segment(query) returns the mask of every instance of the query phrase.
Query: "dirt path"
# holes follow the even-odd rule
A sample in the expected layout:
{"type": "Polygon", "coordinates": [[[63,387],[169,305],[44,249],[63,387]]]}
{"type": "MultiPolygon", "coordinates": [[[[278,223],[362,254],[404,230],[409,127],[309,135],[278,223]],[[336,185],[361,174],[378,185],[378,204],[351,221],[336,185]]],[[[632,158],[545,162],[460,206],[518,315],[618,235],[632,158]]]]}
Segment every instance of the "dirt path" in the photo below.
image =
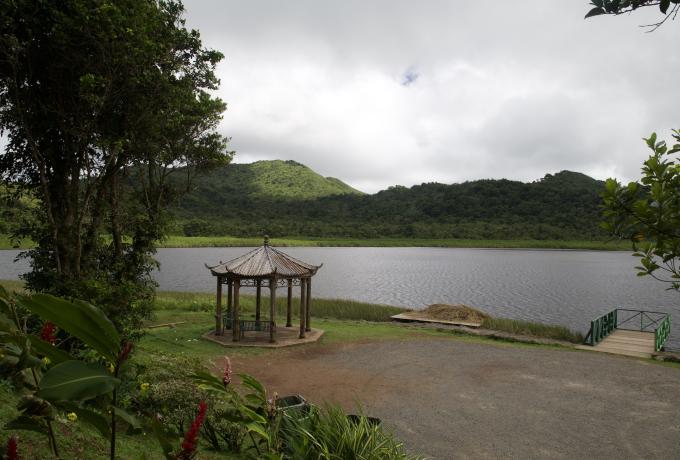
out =
{"type": "Polygon", "coordinates": [[[644,361],[592,353],[543,348],[473,343],[452,339],[425,339],[300,347],[273,354],[234,360],[237,373],[243,370],[256,376],[281,395],[299,393],[315,403],[334,400],[351,411],[361,402],[369,414],[381,417],[413,451],[439,458],[677,458],[680,451],[680,370],[644,361]]]}

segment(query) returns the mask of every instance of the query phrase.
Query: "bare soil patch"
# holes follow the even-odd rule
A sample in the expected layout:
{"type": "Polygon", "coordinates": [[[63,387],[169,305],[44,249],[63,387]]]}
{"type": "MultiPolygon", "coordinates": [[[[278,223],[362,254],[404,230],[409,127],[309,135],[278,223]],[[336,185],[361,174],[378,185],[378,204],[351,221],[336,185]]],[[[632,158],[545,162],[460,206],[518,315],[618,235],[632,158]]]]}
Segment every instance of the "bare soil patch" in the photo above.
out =
{"type": "Polygon", "coordinates": [[[432,304],[425,309],[418,312],[430,319],[434,320],[455,321],[460,321],[477,323],[481,323],[486,319],[490,318],[490,315],[472,307],[461,304],[452,305],[446,304],[432,304]]]}
{"type": "Polygon", "coordinates": [[[680,413],[676,410],[680,395],[680,370],[641,360],[561,349],[513,346],[500,343],[474,343],[453,339],[432,337],[412,340],[332,344],[315,344],[296,348],[273,350],[265,355],[234,358],[235,372],[248,372],[262,380],[269,389],[283,395],[300,393],[314,403],[337,402],[350,412],[362,406],[367,414],[379,417],[403,440],[410,451],[442,459],[469,458],[676,458],[680,429],[680,413]]]}

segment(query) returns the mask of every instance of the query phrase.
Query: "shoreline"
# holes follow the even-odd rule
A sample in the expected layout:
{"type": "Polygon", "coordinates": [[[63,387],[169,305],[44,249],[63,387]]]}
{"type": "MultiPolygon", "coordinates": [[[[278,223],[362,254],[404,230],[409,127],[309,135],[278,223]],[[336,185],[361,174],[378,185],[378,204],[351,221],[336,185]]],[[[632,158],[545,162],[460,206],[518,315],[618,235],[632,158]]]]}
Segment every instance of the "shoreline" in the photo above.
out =
{"type": "MultiPolygon", "coordinates": [[[[430,239],[408,238],[376,238],[366,239],[344,238],[322,238],[282,237],[272,239],[272,246],[277,247],[404,247],[439,248],[494,249],[527,249],[570,250],[625,251],[631,251],[630,243],[626,241],[551,240],[495,240],[473,239],[430,239]]],[[[190,248],[213,247],[256,247],[262,245],[262,238],[242,238],[225,236],[221,237],[197,237],[169,236],[158,248],[190,248]]]]}
{"type": "MultiPolygon", "coordinates": [[[[624,251],[631,251],[629,241],[551,240],[534,240],[530,239],[514,240],[456,239],[393,238],[378,238],[360,239],[356,238],[276,237],[271,239],[273,247],[393,247],[491,249],[560,250],[624,251]]],[[[170,235],[157,248],[192,248],[221,247],[256,247],[262,245],[262,237],[252,237],[246,238],[226,236],[205,237],[201,236],[191,237],[170,235]]],[[[0,250],[21,249],[30,249],[35,245],[30,241],[25,241],[17,247],[13,245],[7,235],[0,235],[0,250]]]]}

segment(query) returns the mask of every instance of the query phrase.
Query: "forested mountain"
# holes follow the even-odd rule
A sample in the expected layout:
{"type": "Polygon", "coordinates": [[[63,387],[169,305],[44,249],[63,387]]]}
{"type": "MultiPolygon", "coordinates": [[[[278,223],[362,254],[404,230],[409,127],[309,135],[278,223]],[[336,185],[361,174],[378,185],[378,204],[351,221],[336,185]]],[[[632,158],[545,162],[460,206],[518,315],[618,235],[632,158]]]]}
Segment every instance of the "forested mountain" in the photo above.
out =
{"type": "Polygon", "coordinates": [[[262,161],[250,165],[236,164],[228,166],[196,180],[194,190],[185,197],[176,211],[177,219],[175,232],[188,235],[216,235],[255,236],[266,232],[273,236],[342,237],[369,238],[382,237],[530,239],[598,239],[604,236],[599,229],[599,205],[603,183],[580,173],[565,171],[528,183],[506,180],[480,180],[451,185],[428,183],[411,187],[395,186],[372,195],[362,194],[336,179],[324,178],[296,162],[262,161]]]}
{"type": "MultiPolygon", "coordinates": [[[[590,240],[606,237],[599,228],[602,182],[576,172],[563,171],[530,183],[506,180],[478,180],[455,184],[426,183],[412,187],[394,186],[374,194],[365,194],[334,178],[325,178],[305,166],[295,162],[275,160],[244,164],[232,164],[195,178],[191,190],[173,211],[176,217],[171,233],[190,236],[206,235],[257,236],[267,233],[272,236],[376,238],[380,237],[403,238],[544,239],[567,239],[590,240]]],[[[0,203],[0,233],[9,233],[30,215],[25,212],[30,201],[23,199],[0,203]]]]}

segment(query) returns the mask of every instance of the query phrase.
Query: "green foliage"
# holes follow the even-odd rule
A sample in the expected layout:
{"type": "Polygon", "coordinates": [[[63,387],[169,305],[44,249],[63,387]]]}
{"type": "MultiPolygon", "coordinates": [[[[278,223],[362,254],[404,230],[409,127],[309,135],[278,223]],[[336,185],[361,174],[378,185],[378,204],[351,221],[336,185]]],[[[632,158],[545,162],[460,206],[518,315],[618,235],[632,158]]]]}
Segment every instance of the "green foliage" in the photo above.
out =
{"type": "Polygon", "coordinates": [[[214,70],[222,54],[203,48],[198,32],[185,29],[182,4],[174,0],[159,2],[80,0],[35,3],[31,0],[16,0],[0,10],[0,128],[9,139],[0,155],[0,176],[8,186],[1,191],[16,203],[22,197],[32,197],[32,206],[25,206],[23,223],[2,229],[32,240],[37,246],[27,252],[33,270],[24,277],[30,290],[86,300],[101,306],[124,336],[133,337],[148,316],[155,286],[150,275],[155,266],[152,256],[168,225],[167,206],[174,203],[186,185],[168,178],[180,172],[185,181],[197,173],[228,162],[232,154],[226,151],[227,139],[216,131],[226,104],[208,94],[219,85],[214,70]]]}
{"type": "Polygon", "coordinates": [[[49,295],[37,294],[33,296],[21,296],[18,301],[21,306],[45,320],[52,322],[73,336],[78,338],[112,362],[116,360],[120,349],[120,337],[112,323],[100,309],[88,303],[76,300],[72,301],[63,300],[49,295]]]}
{"type": "MultiPolygon", "coordinates": [[[[601,250],[625,250],[629,246],[618,240],[537,240],[515,239],[510,240],[488,239],[451,239],[399,238],[374,238],[370,239],[350,238],[307,238],[301,237],[293,238],[286,237],[277,239],[272,243],[277,246],[304,247],[435,247],[458,248],[525,248],[548,249],[601,250]]],[[[163,247],[174,248],[217,247],[250,247],[262,244],[262,238],[243,238],[227,236],[203,237],[170,236],[163,242],[163,247]]]]}
{"type": "Polygon", "coordinates": [[[594,16],[605,15],[617,15],[631,12],[644,7],[657,7],[663,16],[662,20],[654,24],[646,25],[653,30],[659,27],[670,18],[674,18],[678,11],[680,11],[680,0],[593,0],[589,3],[592,7],[585,16],[586,19],[594,16]]]}
{"type": "Polygon", "coordinates": [[[533,337],[558,340],[581,344],[584,339],[582,334],[573,331],[565,327],[521,320],[515,320],[503,318],[496,318],[492,317],[484,320],[482,324],[483,328],[508,333],[533,337]]]}
{"type": "Polygon", "coordinates": [[[3,315],[0,322],[2,333],[0,337],[3,377],[11,377],[17,386],[25,394],[18,407],[20,415],[6,425],[11,429],[31,430],[45,433],[48,437],[53,455],[58,456],[58,447],[52,426],[59,412],[66,410],[83,415],[83,420],[90,423],[102,433],[111,433],[111,457],[115,454],[115,418],[120,416],[128,421],[133,420],[116,406],[116,390],[120,383],[118,375],[131,350],[129,346],[121,347],[118,335],[112,323],[94,306],[78,301],[69,302],[46,295],[31,297],[23,295],[15,298],[0,288],[0,309],[3,315]],[[54,352],[45,351],[48,345],[26,331],[26,320],[21,318],[21,311],[28,311],[56,324],[72,334],[72,338],[79,340],[111,360],[110,370],[101,359],[90,363],[68,357],[65,351],[54,352]],[[101,412],[112,412],[110,425],[101,412]],[[82,405],[92,400],[95,404],[93,408],[87,408],[82,405]],[[50,357],[56,358],[58,363],[50,365],[50,357]]]}
{"type": "MultiPolygon", "coordinates": [[[[313,314],[315,318],[328,318],[352,320],[360,320],[380,322],[391,321],[390,316],[404,312],[403,308],[392,306],[376,304],[343,299],[312,298],[313,314]]],[[[155,310],[173,310],[210,312],[214,310],[215,294],[164,291],[159,293],[155,305],[155,310]]],[[[240,300],[241,315],[245,318],[255,314],[255,297],[251,295],[241,295],[240,300]]],[[[280,318],[285,318],[287,310],[287,299],[280,295],[276,300],[276,315],[280,318]]],[[[268,305],[269,301],[267,296],[262,296],[262,305],[268,305]]],[[[297,318],[300,309],[293,308],[293,317],[297,318]]]]}
{"type": "Polygon", "coordinates": [[[112,392],[120,382],[110,374],[106,368],[100,365],[84,363],[80,361],[71,360],[55,365],[45,373],[40,381],[40,389],[35,395],[50,401],[83,401],[112,392]]]}
{"type": "Polygon", "coordinates": [[[604,218],[603,227],[614,236],[630,240],[635,251],[634,255],[640,257],[641,265],[636,267],[639,276],[650,276],[669,285],[670,289],[680,290],[680,231],[680,162],[675,154],[680,153],[680,130],[675,130],[672,135],[676,143],[670,147],[654,133],[645,141],[652,154],[644,163],[641,180],[624,185],[613,179],[608,180],[603,194],[604,204],[604,218]]]}
{"type": "Polygon", "coordinates": [[[402,443],[398,442],[392,435],[384,431],[382,427],[367,417],[349,417],[338,407],[329,406],[323,410],[314,409],[306,417],[293,420],[283,435],[284,451],[289,458],[311,458],[325,460],[345,459],[386,460],[413,459],[420,458],[406,453],[402,443]]]}
{"type": "MultiPolygon", "coordinates": [[[[576,240],[601,239],[604,235],[598,227],[600,199],[603,183],[578,173],[564,171],[533,183],[524,183],[506,180],[484,180],[448,185],[431,183],[410,187],[392,187],[373,195],[354,194],[350,193],[316,196],[285,194],[272,186],[272,195],[263,196],[245,187],[238,197],[226,192],[227,185],[216,186],[197,178],[194,191],[185,196],[176,212],[178,219],[173,232],[188,235],[226,235],[249,237],[267,232],[270,236],[297,236],[331,238],[366,238],[489,239],[576,240]]],[[[231,165],[226,168],[245,167],[250,165],[231,165]]],[[[307,189],[302,181],[296,188],[307,189]]]]}

